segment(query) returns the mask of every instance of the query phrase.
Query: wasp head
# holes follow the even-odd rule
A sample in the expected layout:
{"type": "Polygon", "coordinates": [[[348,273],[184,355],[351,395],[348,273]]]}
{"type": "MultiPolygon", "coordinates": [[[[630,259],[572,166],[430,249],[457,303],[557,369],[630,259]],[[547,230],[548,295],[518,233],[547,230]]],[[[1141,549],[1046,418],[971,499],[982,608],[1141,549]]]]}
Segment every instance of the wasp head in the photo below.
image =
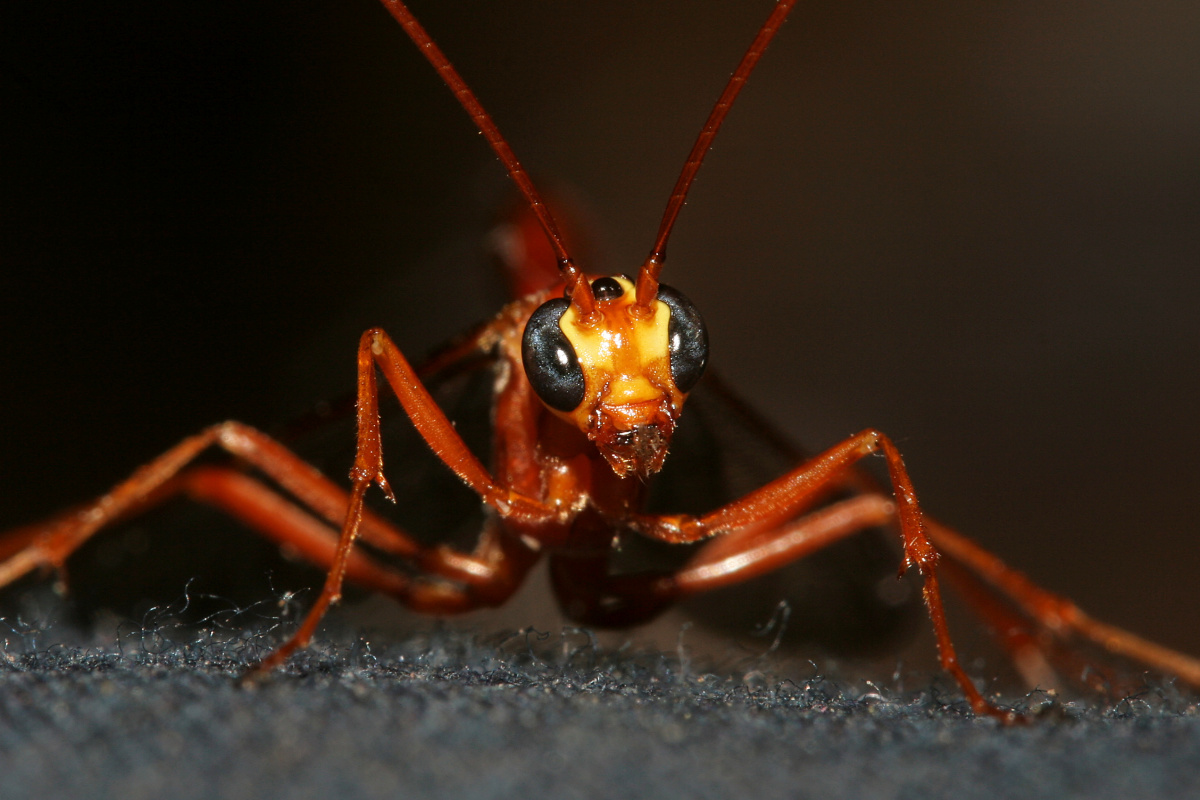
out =
{"type": "Polygon", "coordinates": [[[590,287],[594,301],[591,313],[584,313],[566,297],[546,302],[531,315],[523,336],[523,360],[527,377],[542,402],[553,412],[585,433],[617,475],[647,477],[662,468],[683,402],[703,373],[708,354],[707,333],[698,311],[680,292],[660,284],[655,298],[645,305],[637,303],[634,283],[625,276],[597,278],[590,287]]]}

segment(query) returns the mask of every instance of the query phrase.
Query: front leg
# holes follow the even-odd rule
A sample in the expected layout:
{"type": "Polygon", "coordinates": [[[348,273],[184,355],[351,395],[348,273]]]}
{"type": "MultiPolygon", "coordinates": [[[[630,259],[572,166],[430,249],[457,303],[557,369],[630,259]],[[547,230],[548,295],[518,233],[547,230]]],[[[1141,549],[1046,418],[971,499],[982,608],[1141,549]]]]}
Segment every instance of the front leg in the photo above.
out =
{"type": "Polygon", "coordinates": [[[901,573],[915,565],[923,579],[923,597],[934,629],[941,666],[958,682],[975,712],[994,716],[1010,723],[1018,718],[1013,712],[1002,710],[985,700],[961,667],[947,625],[937,575],[938,552],[928,535],[912,483],[899,453],[892,441],[879,431],[868,428],[742,498],[702,516],[639,516],[633,520],[633,527],[649,537],[679,543],[699,541],[722,533],[728,537],[701,551],[697,560],[659,589],[666,592],[686,593],[703,589],[719,575],[727,579],[751,571],[750,564],[762,564],[764,571],[868,525],[862,520],[879,518],[884,511],[876,501],[859,508],[840,503],[841,517],[824,512],[809,516],[788,527],[783,524],[811,507],[841,485],[841,481],[859,459],[880,452],[886,459],[904,551],[901,573]]]}
{"type": "MultiPolygon", "coordinates": [[[[365,493],[374,482],[390,498],[395,500],[384,475],[376,371],[381,371],[413,425],[438,458],[472,489],[503,519],[529,526],[552,524],[558,520],[559,512],[534,499],[498,483],[468,447],[399,349],[382,328],[372,328],[361,336],[358,351],[356,458],[350,473],[352,484],[349,502],[334,558],[321,592],[295,634],[253,668],[252,675],[262,674],[282,664],[293,652],[307,645],[328,608],[340,599],[347,567],[363,518],[365,493]]],[[[534,550],[524,544],[511,546],[524,551],[522,561],[535,559],[534,550]]]]}

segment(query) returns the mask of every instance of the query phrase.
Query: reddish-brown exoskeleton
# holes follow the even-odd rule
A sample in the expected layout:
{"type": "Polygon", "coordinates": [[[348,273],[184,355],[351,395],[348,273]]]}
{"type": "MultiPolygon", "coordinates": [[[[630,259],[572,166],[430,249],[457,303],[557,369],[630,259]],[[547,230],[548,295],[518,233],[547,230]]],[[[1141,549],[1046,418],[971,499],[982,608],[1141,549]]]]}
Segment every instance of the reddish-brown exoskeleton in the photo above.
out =
{"type": "Polygon", "coordinates": [[[524,275],[523,296],[422,372],[430,375],[468,354],[485,354],[495,368],[493,459],[490,470],[470,451],[389,336],[378,328],[364,333],[358,351],[358,440],[349,495],[277,442],[240,423],[226,422],[185,440],[90,505],[8,535],[0,586],[38,568],[57,568],[96,531],[179,492],[219,506],[330,571],[324,589],[296,634],[258,666],[270,670],[310,640],[327,607],[339,598],[345,577],[431,613],[451,613],[504,603],[543,554],[547,554],[555,592],[568,615],[589,625],[634,625],[688,595],[755,577],[870,526],[898,525],[904,550],[902,569],[917,568],[944,668],[957,680],[976,712],[1014,719],[985,700],[958,664],[943,614],[938,579],[944,571],[995,629],[1021,670],[1035,680],[1055,665],[1070,665],[1069,639],[1076,636],[1200,685],[1200,663],[1093,620],[1068,601],[1041,590],[969,541],[923,515],[899,453],[886,435],[867,429],[737,501],[700,516],[646,514],[643,504],[647,481],[661,467],[687,396],[704,371],[708,344],[701,317],[682,294],[659,283],[669,234],[696,172],[731,103],[793,4],[779,2],[734,73],[685,164],[649,257],[634,276],[590,277],[573,262],[535,188],[470,90],[400,1],[382,0],[462,102],[524,194],[554,251],[559,271],[550,281],[524,275]],[[377,378],[381,372],[418,431],[442,461],[479,495],[491,512],[474,552],[421,545],[398,528],[363,509],[363,497],[373,483],[389,494],[380,447],[377,378]],[[610,569],[613,538],[624,530],[669,543],[704,543],[682,570],[615,576],[610,569]],[[284,498],[239,469],[189,465],[196,455],[216,444],[265,473],[300,503],[284,498]],[[853,467],[872,452],[885,457],[892,492],[879,493],[853,467]],[[408,562],[410,569],[398,570],[354,545],[359,536],[378,551],[408,562]],[[854,496],[821,505],[847,488],[854,496]]]}

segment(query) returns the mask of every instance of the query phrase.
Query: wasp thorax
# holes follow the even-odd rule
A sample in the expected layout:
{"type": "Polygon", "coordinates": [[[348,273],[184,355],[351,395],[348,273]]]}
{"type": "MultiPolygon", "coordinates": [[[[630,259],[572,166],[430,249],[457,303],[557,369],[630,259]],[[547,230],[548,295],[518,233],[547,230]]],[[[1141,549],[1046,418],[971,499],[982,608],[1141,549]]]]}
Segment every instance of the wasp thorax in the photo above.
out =
{"type": "Polygon", "coordinates": [[[523,363],[532,387],[548,408],[587,434],[616,473],[648,475],[660,470],[684,399],[702,375],[707,358],[707,335],[701,318],[691,302],[671,287],[660,286],[657,299],[648,306],[637,306],[634,282],[625,276],[599,277],[590,284],[597,305],[586,321],[567,297],[547,301],[531,315],[523,337],[523,363]]]}

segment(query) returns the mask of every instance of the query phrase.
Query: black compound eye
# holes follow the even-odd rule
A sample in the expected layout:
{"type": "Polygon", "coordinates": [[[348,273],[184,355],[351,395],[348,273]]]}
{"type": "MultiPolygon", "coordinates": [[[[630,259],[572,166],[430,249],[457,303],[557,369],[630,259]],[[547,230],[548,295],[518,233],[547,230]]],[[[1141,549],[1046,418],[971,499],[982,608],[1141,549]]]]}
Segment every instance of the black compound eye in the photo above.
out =
{"type": "Polygon", "coordinates": [[[585,391],[584,376],[573,347],[560,327],[560,320],[569,305],[569,300],[559,298],[546,302],[531,315],[524,332],[522,343],[522,356],[525,372],[535,392],[550,408],[565,412],[572,411],[583,402],[585,391]]]}
{"type": "Polygon", "coordinates": [[[680,392],[687,393],[694,387],[704,372],[708,355],[708,336],[703,320],[695,306],[682,294],[670,286],[659,284],[658,298],[669,308],[671,315],[668,328],[670,365],[673,380],[680,392]]]}

